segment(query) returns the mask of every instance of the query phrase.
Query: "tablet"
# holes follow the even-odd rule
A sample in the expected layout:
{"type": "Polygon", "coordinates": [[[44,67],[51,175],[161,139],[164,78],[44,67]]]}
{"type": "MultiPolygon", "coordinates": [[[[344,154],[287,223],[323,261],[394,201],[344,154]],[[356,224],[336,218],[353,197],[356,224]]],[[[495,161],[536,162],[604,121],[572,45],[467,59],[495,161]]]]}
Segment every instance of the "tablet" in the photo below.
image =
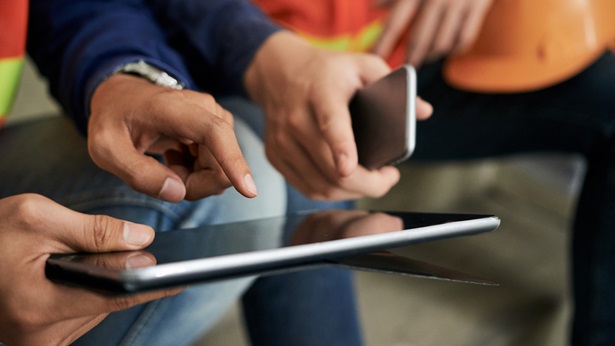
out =
{"type": "Polygon", "coordinates": [[[348,259],[374,252],[417,243],[496,230],[500,223],[499,217],[490,215],[425,213],[357,210],[327,210],[300,213],[292,215],[163,232],[158,232],[152,244],[144,250],[97,254],[54,254],[47,260],[46,274],[49,279],[66,284],[76,285],[106,293],[131,293],[246,276],[268,274],[334,264],[349,264],[348,259]]]}

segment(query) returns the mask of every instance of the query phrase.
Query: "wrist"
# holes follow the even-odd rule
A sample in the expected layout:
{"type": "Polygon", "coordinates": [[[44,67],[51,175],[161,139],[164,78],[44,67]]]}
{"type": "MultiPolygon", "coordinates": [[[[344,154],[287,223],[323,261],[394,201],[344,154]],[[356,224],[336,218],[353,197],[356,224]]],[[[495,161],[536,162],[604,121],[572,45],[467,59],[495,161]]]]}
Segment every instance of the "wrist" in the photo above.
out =
{"type": "Polygon", "coordinates": [[[185,71],[167,64],[165,62],[139,55],[122,56],[115,59],[111,59],[94,70],[85,83],[85,88],[78,98],[78,102],[79,106],[82,111],[74,111],[74,117],[79,128],[84,134],[87,133],[88,124],[91,114],[94,94],[97,90],[101,89],[101,85],[110,79],[115,76],[129,76],[134,79],[139,80],[151,85],[155,85],[154,83],[142,77],[132,76],[125,73],[117,73],[123,66],[143,60],[168,74],[186,86],[186,88],[191,88],[194,84],[185,71]]]}
{"type": "Polygon", "coordinates": [[[244,86],[249,97],[256,102],[261,104],[264,97],[270,91],[268,87],[270,85],[279,87],[286,79],[291,78],[296,75],[295,71],[300,71],[303,67],[319,49],[314,47],[294,33],[287,31],[280,31],[270,36],[259,49],[246,70],[244,77],[244,86]]]}

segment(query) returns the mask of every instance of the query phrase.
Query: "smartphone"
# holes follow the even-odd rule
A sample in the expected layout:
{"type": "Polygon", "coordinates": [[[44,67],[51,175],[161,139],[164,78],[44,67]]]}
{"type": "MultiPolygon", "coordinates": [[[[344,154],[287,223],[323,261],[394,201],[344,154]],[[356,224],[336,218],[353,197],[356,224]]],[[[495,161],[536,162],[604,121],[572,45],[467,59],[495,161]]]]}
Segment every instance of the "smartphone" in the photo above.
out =
{"type": "Polygon", "coordinates": [[[374,82],[359,90],[353,97],[349,105],[355,141],[357,146],[359,163],[369,169],[376,169],[386,165],[393,165],[407,160],[411,155],[415,147],[416,117],[416,71],[411,65],[404,65],[381,79],[374,82]]]}

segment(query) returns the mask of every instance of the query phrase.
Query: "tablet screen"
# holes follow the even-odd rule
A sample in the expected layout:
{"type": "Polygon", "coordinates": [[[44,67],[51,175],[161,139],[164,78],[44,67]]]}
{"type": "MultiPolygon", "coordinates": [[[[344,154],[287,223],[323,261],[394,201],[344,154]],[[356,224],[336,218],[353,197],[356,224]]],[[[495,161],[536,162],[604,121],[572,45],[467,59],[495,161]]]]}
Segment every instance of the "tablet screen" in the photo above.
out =
{"type": "Polygon", "coordinates": [[[487,215],[380,212],[360,210],[328,210],[287,216],[216,225],[157,233],[154,241],[146,250],[106,254],[88,254],[54,255],[48,260],[47,276],[55,280],[101,288],[105,290],[130,292],[196,282],[208,281],[255,274],[322,263],[326,260],[402,246],[420,242],[493,230],[499,225],[499,219],[487,215]],[[140,256],[141,261],[135,261],[135,256],[140,256]]]}
{"type": "Polygon", "coordinates": [[[362,210],[329,210],[312,213],[304,213],[287,216],[208,226],[200,228],[179,230],[158,233],[154,241],[146,250],[155,256],[158,264],[169,263],[218,256],[316,243],[408,230],[455,221],[472,220],[478,216],[467,215],[379,212],[370,212],[362,210]]]}

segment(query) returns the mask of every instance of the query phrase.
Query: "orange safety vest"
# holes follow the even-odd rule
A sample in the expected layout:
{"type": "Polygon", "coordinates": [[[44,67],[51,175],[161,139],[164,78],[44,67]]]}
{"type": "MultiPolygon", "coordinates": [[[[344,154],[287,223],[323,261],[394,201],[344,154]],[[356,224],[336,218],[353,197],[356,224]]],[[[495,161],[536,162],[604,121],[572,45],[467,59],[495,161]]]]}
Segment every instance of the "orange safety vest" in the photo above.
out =
{"type": "MultiPolygon", "coordinates": [[[[252,0],[276,22],[282,26],[292,30],[316,46],[323,48],[341,51],[364,52],[368,51],[373,47],[383,30],[384,22],[389,12],[385,9],[374,7],[373,0],[252,0]]],[[[397,67],[403,63],[405,54],[405,46],[402,40],[388,60],[389,64],[393,67],[397,67]]]]}
{"type": "MultiPolygon", "coordinates": [[[[485,92],[517,92],[534,90],[549,86],[574,76],[594,61],[607,47],[608,41],[615,37],[615,0],[494,0],[475,44],[463,55],[450,57],[445,65],[444,76],[450,84],[465,90],[485,92]]],[[[280,24],[291,29],[317,46],[336,50],[357,51],[369,51],[382,33],[388,10],[376,8],[372,0],[252,0],[266,13],[280,24]]],[[[407,44],[405,36],[400,41],[387,61],[394,68],[404,62],[407,44]]]]}
{"type": "Polygon", "coordinates": [[[15,97],[25,54],[27,24],[28,12],[28,0],[0,0],[0,128],[4,122],[15,97]]]}

